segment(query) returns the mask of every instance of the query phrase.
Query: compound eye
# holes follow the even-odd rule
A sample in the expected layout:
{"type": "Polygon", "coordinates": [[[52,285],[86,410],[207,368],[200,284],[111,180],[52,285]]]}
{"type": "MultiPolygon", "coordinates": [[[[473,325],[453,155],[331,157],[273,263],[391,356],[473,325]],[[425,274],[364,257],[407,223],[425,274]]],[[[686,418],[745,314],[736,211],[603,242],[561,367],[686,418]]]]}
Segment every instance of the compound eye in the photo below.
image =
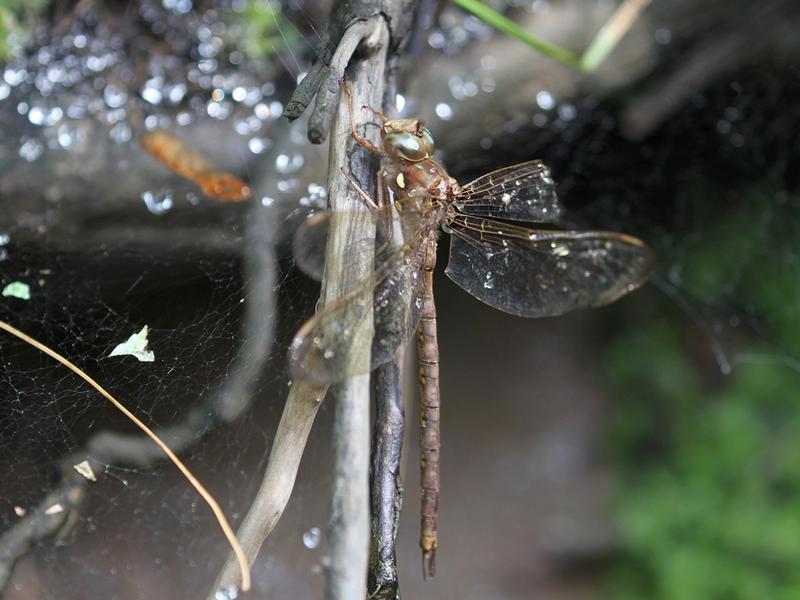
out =
{"type": "Polygon", "coordinates": [[[425,139],[418,136],[412,133],[402,132],[392,132],[385,137],[384,142],[384,146],[387,152],[394,155],[410,161],[419,161],[423,160],[429,156],[427,150],[425,139]]]}
{"type": "Polygon", "coordinates": [[[428,129],[423,127],[418,135],[418,139],[421,141],[423,149],[428,157],[433,156],[435,149],[435,144],[432,135],[428,129]]]}

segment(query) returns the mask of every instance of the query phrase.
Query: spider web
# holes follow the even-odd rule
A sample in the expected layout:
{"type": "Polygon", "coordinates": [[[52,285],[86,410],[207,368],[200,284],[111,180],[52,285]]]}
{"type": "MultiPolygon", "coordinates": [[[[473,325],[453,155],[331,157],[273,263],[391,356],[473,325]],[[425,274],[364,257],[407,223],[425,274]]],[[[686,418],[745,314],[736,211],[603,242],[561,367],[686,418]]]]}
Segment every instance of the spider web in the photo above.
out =
{"type": "MultiPolygon", "coordinates": [[[[280,119],[285,98],[274,82],[300,76],[300,48],[286,49],[293,29],[284,15],[299,11],[308,25],[311,17],[294,3],[224,2],[193,6],[191,2],[141,1],[78,16],[61,39],[42,30],[34,47],[7,65],[0,88],[5,144],[2,150],[3,196],[14,199],[0,208],[0,281],[26,285],[30,297],[3,296],[0,317],[74,361],[148,424],[165,436],[237,524],[258,486],[286,390],[285,350],[290,334],[314,308],[315,286],[277,262],[297,223],[311,208],[325,205],[324,189],[317,180],[325,151],[308,148],[301,123],[292,129],[280,119]],[[250,205],[222,205],[201,196],[196,186],[169,173],[138,146],[136,137],[151,129],[171,131],[210,156],[220,169],[229,169],[251,181],[257,197],[250,205]],[[235,44],[247,25],[241,15],[274,24],[273,61],[247,57],[235,44]],[[153,363],[108,353],[146,325],[153,363]],[[268,177],[250,170],[267,160],[272,167],[268,177]]],[[[5,335],[0,350],[2,358],[0,436],[10,458],[3,462],[0,518],[7,531],[23,520],[86,458],[101,463],[96,481],[84,483],[83,501],[75,507],[55,505],[69,515],[51,536],[42,536],[16,565],[7,597],[116,597],[167,598],[204,596],[228,549],[208,509],[182,477],[147,444],[141,449],[141,432],[72,373],[14,338],[5,335]]],[[[302,533],[323,522],[301,497],[287,521],[303,519],[270,544],[289,548],[261,567],[271,582],[260,589],[278,593],[287,572],[308,573],[321,557],[310,552],[317,529],[304,544],[302,533]]],[[[320,451],[312,441],[307,454],[312,462],[320,451]]],[[[299,588],[320,586],[319,576],[299,588]]]]}

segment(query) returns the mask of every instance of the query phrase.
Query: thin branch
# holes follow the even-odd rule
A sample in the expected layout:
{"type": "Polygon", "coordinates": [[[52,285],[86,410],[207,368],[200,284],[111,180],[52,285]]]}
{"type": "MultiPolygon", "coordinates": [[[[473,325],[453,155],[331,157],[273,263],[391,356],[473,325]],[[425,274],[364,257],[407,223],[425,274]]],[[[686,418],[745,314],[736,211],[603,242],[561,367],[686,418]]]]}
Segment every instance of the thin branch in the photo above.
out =
{"type": "MultiPolygon", "coordinates": [[[[329,534],[331,559],[325,595],[328,600],[347,600],[365,597],[368,559],[369,521],[368,477],[369,473],[370,403],[369,374],[354,377],[338,386],[333,438],[333,478],[329,534]]],[[[373,271],[373,252],[364,252],[366,239],[371,239],[374,246],[375,227],[372,215],[365,204],[353,190],[341,168],[346,165],[357,180],[371,182],[367,192],[374,195],[373,160],[351,135],[351,126],[346,98],[342,98],[332,132],[329,171],[329,197],[331,201],[332,216],[326,255],[325,282],[323,293],[327,304],[352,289],[353,285],[368,276],[373,271]]],[[[389,40],[389,32],[384,18],[379,16],[368,21],[370,34],[361,47],[365,58],[351,65],[354,101],[359,105],[382,106],[385,86],[385,71],[389,40]]],[[[352,363],[356,372],[368,373],[373,332],[371,311],[367,311],[370,317],[350,326],[361,328],[350,349],[352,363]]],[[[365,131],[374,144],[377,140],[375,127],[365,131]]],[[[363,124],[366,115],[361,110],[356,119],[356,127],[363,124]]]]}
{"type": "MultiPolygon", "coordinates": [[[[299,465],[314,419],[327,390],[327,386],[312,386],[299,381],[294,381],[289,391],[270,454],[268,464],[260,487],[237,534],[250,564],[254,562],[262,545],[279,520],[292,493],[299,465]]],[[[241,580],[234,555],[229,555],[208,595],[208,600],[215,600],[218,591],[240,586],[241,580]]]]}
{"type": "Polygon", "coordinates": [[[652,0],[624,0],[611,17],[600,29],[580,59],[579,64],[583,70],[590,73],[594,71],[600,66],[637,19],[641,11],[649,5],[652,0]]]}
{"type": "Polygon", "coordinates": [[[401,459],[405,425],[405,417],[400,384],[400,359],[381,366],[375,373],[376,411],[371,472],[372,538],[368,589],[372,600],[396,600],[400,597],[396,561],[395,543],[402,502],[401,459]]]}

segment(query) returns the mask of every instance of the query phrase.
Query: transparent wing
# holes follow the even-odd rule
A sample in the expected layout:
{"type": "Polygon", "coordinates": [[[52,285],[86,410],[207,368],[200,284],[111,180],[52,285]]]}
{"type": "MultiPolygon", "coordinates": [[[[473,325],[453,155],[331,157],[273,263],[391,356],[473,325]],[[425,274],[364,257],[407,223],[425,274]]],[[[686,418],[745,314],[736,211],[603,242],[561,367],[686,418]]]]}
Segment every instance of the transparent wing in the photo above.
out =
{"type": "Polygon", "coordinates": [[[292,245],[293,256],[297,267],[305,274],[316,281],[321,281],[324,269],[325,249],[330,221],[330,215],[326,210],[311,214],[297,229],[294,235],[292,245]]]}
{"type": "Polygon", "coordinates": [[[487,174],[462,187],[461,191],[455,199],[455,204],[460,211],[469,215],[494,217],[516,221],[556,223],[563,211],[556,194],[555,184],[548,169],[542,162],[537,160],[506,167],[487,174]]]}
{"type": "MultiPolygon", "coordinates": [[[[376,262],[380,264],[371,275],[357,285],[348,293],[324,308],[302,326],[291,343],[289,354],[289,366],[293,377],[320,384],[333,383],[371,370],[393,359],[401,346],[407,342],[417,326],[421,305],[419,283],[421,260],[420,236],[416,235],[399,249],[394,249],[390,240],[383,243],[381,254],[389,256],[376,262]],[[363,327],[367,326],[370,310],[373,318],[374,333],[371,346],[355,347],[354,341],[364,334],[363,327]],[[371,351],[369,362],[361,354],[367,350],[371,351]]],[[[421,235],[424,226],[420,223],[415,227],[421,235]]]]}
{"type": "Polygon", "coordinates": [[[452,220],[448,228],[452,233],[449,263],[445,273],[457,284],[482,301],[505,312],[524,317],[555,316],[577,309],[604,305],[639,287],[647,280],[654,264],[653,255],[647,246],[636,238],[622,234],[602,231],[570,232],[535,230],[488,220],[459,215],[452,220]]]}

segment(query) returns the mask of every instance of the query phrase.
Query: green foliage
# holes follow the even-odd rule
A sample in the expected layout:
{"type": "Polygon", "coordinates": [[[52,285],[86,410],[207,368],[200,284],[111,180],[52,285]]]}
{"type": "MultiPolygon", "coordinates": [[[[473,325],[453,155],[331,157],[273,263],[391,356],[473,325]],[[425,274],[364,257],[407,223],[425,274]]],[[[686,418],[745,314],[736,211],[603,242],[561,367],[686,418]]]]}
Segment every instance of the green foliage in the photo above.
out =
{"type": "Polygon", "coordinates": [[[6,60],[11,57],[13,45],[23,45],[31,34],[38,15],[47,4],[46,0],[0,0],[0,60],[6,60]]]}
{"type": "Polygon", "coordinates": [[[273,0],[249,0],[241,12],[227,14],[224,18],[229,19],[231,41],[237,44],[238,48],[250,59],[265,59],[273,56],[285,48],[290,48],[299,41],[300,35],[287,18],[282,14],[280,4],[273,0]]]}
{"type": "MultiPolygon", "coordinates": [[[[777,361],[741,363],[727,378],[709,371],[701,362],[697,339],[677,318],[665,316],[647,326],[618,336],[606,358],[607,371],[621,400],[612,434],[612,453],[618,467],[619,483],[617,509],[618,528],[627,553],[610,576],[611,597],[622,599],[705,600],[800,599],[800,374],[777,361]]],[[[793,261],[800,235],[774,204],[774,194],[743,191],[741,204],[715,221],[704,221],[703,235],[697,238],[685,259],[683,275],[686,285],[711,302],[733,297],[745,304],[761,324],[760,334],[796,356],[800,343],[799,282],[797,264],[793,261]]],[[[760,352],[765,341],[744,341],[746,352],[760,352]]]]}

